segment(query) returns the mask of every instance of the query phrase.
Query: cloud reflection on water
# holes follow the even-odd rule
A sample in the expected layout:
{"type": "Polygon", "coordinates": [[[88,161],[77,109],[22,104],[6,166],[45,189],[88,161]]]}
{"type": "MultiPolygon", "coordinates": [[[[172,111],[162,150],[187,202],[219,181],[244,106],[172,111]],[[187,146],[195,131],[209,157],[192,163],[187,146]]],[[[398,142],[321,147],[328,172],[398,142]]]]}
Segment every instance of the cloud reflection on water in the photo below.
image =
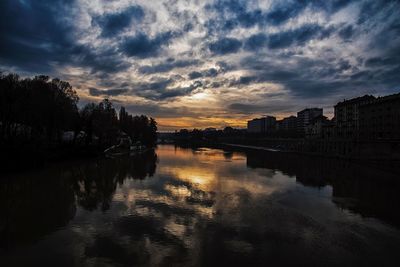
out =
{"type": "Polygon", "coordinates": [[[400,233],[398,228],[385,224],[385,220],[395,222],[390,210],[385,210],[385,203],[394,203],[398,183],[378,183],[373,171],[353,173],[351,164],[272,153],[222,151],[217,149],[188,149],[161,145],[156,151],[143,157],[100,160],[80,165],[66,166],[60,169],[41,173],[43,183],[32,191],[29,175],[0,188],[6,199],[22,200],[33,192],[35,197],[20,206],[20,210],[32,210],[32,216],[26,217],[24,222],[17,220],[18,211],[10,210],[3,214],[7,220],[0,220],[2,236],[9,236],[2,244],[8,251],[0,250],[6,265],[50,262],[56,264],[63,262],[67,265],[184,265],[238,265],[291,264],[324,265],[355,264],[371,265],[388,262],[395,259],[400,242],[400,233]],[[29,222],[34,222],[40,206],[47,222],[55,218],[50,206],[62,213],[74,211],[55,227],[49,227],[43,231],[35,227],[25,230],[35,232],[29,243],[18,239],[18,232],[29,222]],[[374,203],[370,202],[353,192],[367,192],[371,186],[375,188],[374,203]],[[42,194],[56,189],[59,195],[73,196],[61,203],[53,194],[42,194]],[[49,198],[46,203],[34,204],[40,193],[49,198]],[[350,206],[344,197],[357,200],[350,206]]]}

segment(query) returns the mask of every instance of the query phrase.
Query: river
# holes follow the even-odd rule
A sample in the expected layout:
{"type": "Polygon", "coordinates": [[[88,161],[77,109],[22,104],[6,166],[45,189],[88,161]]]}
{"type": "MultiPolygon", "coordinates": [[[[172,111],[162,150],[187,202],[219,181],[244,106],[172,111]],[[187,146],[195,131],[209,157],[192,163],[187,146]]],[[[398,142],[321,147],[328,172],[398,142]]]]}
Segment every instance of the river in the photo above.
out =
{"type": "Polygon", "coordinates": [[[241,151],[206,148],[185,148],[163,145],[143,155],[110,159],[104,158],[53,165],[45,169],[4,176],[0,181],[0,266],[230,266],[234,265],[251,266],[399,266],[400,236],[399,201],[400,181],[395,175],[369,167],[336,160],[254,150],[241,151]]]}

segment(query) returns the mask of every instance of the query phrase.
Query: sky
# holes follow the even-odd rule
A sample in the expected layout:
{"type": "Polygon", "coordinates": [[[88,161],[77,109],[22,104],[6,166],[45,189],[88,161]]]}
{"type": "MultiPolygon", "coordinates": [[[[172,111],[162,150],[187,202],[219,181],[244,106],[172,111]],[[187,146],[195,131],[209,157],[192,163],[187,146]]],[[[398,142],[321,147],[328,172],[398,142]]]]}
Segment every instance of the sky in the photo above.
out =
{"type": "Polygon", "coordinates": [[[171,131],[182,128],[232,127],[244,127],[248,119],[266,115],[282,118],[308,107],[322,107],[327,117],[332,117],[334,104],[342,100],[366,94],[385,95],[400,92],[400,1],[370,0],[151,0],[0,0],[0,71],[15,72],[25,77],[43,74],[69,81],[80,97],[80,105],[110,98],[117,108],[124,106],[132,114],[145,114],[156,118],[160,131],[171,131]]]}

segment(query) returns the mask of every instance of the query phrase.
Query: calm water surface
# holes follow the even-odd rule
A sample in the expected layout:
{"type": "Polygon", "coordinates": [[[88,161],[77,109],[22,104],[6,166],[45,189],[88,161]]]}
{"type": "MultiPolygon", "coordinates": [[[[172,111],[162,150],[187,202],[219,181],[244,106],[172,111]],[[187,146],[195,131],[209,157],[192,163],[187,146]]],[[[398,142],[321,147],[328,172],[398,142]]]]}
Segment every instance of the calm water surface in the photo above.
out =
{"type": "Polygon", "coordinates": [[[275,266],[289,265],[318,266],[400,266],[399,254],[400,250],[399,185],[398,177],[366,167],[337,161],[266,152],[235,152],[208,148],[188,149],[171,146],[160,146],[154,151],[141,156],[70,163],[35,172],[4,177],[0,182],[0,266],[221,266],[238,265],[275,266]]]}

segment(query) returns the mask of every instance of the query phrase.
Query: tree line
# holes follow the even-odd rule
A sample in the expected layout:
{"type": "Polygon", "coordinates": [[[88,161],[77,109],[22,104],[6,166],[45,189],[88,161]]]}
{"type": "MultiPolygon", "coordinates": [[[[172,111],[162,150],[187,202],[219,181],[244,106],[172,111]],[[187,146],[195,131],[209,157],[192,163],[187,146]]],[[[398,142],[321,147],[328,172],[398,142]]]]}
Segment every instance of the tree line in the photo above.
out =
{"type": "Polygon", "coordinates": [[[72,133],[71,144],[93,145],[105,147],[116,143],[122,135],[128,135],[134,143],[138,141],[147,146],[154,146],[156,141],[157,124],[155,120],[144,115],[136,116],[131,115],[122,106],[119,112],[119,117],[111,101],[106,99],[98,103],[89,103],[78,109],[79,98],[76,92],[68,82],[42,75],[23,79],[18,75],[13,73],[9,74],[0,73],[0,143],[7,144],[20,144],[55,145],[62,144],[66,133],[72,133]]]}

